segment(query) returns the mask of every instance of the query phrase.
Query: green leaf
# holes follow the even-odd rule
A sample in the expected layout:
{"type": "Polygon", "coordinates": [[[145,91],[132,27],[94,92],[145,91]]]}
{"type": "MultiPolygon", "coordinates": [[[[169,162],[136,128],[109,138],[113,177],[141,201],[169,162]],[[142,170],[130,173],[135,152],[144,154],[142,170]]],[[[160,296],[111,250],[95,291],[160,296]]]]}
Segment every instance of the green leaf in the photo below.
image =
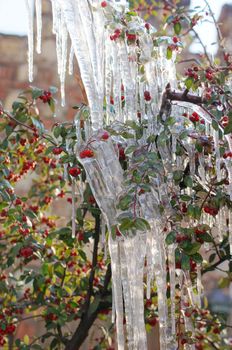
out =
{"type": "Polygon", "coordinates": [[[125,151],[126,156],[127,155],[135,151],[137,147],[138,146],[132,145],[128,147],[127,147],[125,151]]]}
{"type": "Polygon", "coordinates": [[[191,200],[192,198],[190,196],[186,195],[181,195],[180,198],[182,201],[186,201],[187,202],[191,200]]]}
{"type": "Polygon", "coordinates": [[[132,220],[128,218],[125,218],[121,219],[121,225],[120,223],[119,229],[120,231],[124,231],[124,232],[130,229],[134,226],[134,224],[133,220],[132,220]]]}
{"type": "Polygon", "coordinates": [[[172,57],[172,50],[170,46],[167,47],[166,57],[167,59],[171,59],[172,57]]]}
{"type": "Polygon", "coordinates": [[[31,92],[33,100],[34,99],[36,99],[43,95],[43,90],[35,87],[33,87],[31,92]]]}
{"type": "Polygon", "coordinates": [[[120,200],[118,204],[118,206],[121,210],[125,210],[128,209],[128,208],[132,202],[132,199],[130,195],[127,195],[125,196],[121,199],[120,200]]]}
{"type": "Polygon", "coordinates": [[[187,242],[184,248],[182,249],[184,250],[186,254],[191,255],[193,255],[197,253],[201,246],[201,244],[197,242],[191,243],[192,242],[187,242]]]}
{"type": "Polygon", "coordinates": [[[31,119],[33,124],[36,128],[41,134],[44,133],[44,127],[43,123],[39,120],[35,118],[32,116],[31,115],[31,119]]]}
{"type": "Polygon", "coordinates": [[[59,126],[55,126],[53,129],[53,134],[57,139],[60,135],[61,131],[61,127],[59,126]]]}
{"type": "Polygon", "coordinates": [[[194,81],[193,82],[193,78],[189,77],[185,80],[185,85],[188,90],[190,90],[192,86],[194,81]]]}
{"type": "Polygon", "coordinates": [[[58,262],[56,263],[55,263],[54,267],[54,271],[55,275],[59,277],[59,278],[63,278],[65,270],[63,266],[58,262]]]}
{"type": "Polygon", "coordinates": [[[150,229],[150,225],[149,224],[145,219],[141,218],[136,218],[134,221],[134,222],[136,229],[140,230],[141,231],[149,230],[150,229]]]}
{"type": "Polygon", "coordinates": [[[190,257],[188,255],[182,254],[181,261],[181,268],[185,270],[190,270],[190,257]]]}
{"type": "Polygon", "coordinates": [[[183,176],[183,171],[179,170],[175,170],[177,171],[174,171],[173,176],[173,178],[176,182],[180,182],[183,176]]]}
{"type": "Polygon", "coordinates": [[[48,102],[50,108],[53,114],[54,112],[55,114],[55,101],[52,97],[48,102]]]}
{"type": "Polygon", "coordinates": [[[191,257],[196,263],[201,264],[203,262],[203,258],[202,257],[199,253],[194,253],[196,254],[191,255],[191,257]]]}
{"type": "Polygon", "coordinates": [[[56,94],[58,92],[58,88],[53,86],[51,86],[50,85],[49,90],[52,94],[56,94]]]}
{"type": "Polygon", "coordinates": [[[182,27],[180,22],[178,22],[174,24],[174,30],[176,35],[179,35],[181,31],[182,27]]]}
{"type": "Polygon", "coordinates": [[[193,181],[191,177],[189,176],[185,176],[184,179],[184,184],[188,187],[192,188],[193,186],[193,181]]]}
{"type": "Polygon", "coordinates": [[[216,253],[214,253],[210,255],[209,258],[209,263],[211,263],[215,260],[216,256],[216,253]]]}
{"type": "Polygon", "coordinates": [[[165,240],[166,244],[169,245],[174,243],[176,239],[176,233],[173,231],[171,231],[167,236],[165,240]]]}
{"type": "Polygon", "coordinates": [[[87,261],[87,257],[85,252],[84,251],[80,249],[79,251],[78,249],[78,252],[81,257],[84,261],[87,261]]]}
{"type": "Polygon", "coordinates": [[[224,131],[225,136],[226,135],[232,133],[232,119],[230,116],[229,123],[225,128],[224,131]]]}
{"type": "Polygon", "coordinates": [[[213,238],[208,233],[204,233],[204,234],[199,235],[200,238],[206,242],[212,243],[213,242],[213,238]]]}
{"type": "Polygon", "coordinates": [[[217,121],[213,119],[212,122],[212,126],[214,129],[214,130],[218,131],[219,129],[219,127],[217,121]]]}

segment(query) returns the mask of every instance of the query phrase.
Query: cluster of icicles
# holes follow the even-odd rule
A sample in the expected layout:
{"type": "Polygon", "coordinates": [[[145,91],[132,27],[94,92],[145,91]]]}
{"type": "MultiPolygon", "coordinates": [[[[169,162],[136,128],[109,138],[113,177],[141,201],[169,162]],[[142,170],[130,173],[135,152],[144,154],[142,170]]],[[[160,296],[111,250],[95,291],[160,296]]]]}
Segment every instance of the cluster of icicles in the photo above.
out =
{"type": "MultiPolygon", "coordinates": [[[[166,47],[154,47],[152,35],[155,29],[146,30],[143,19],[136,16],[127,24],[127,30],[134,32],[139,39],[139,47],[135,43],[128,43],[128,39],[111,40],[110,37],[116,29],[123,30],[125,25],[120,19],[127,10],[127,0],[109,0],[106,7],[102,8],[100,0],[51,0],[53,15],[53,31],[56,36],[58,67],[61,83],[62,104],[64,101],[64,90],[66,70],[68,65],[70,75],[73,71],[73,57],[77,59],[89,103],[91,122],[88,132],[90,138],[95,137],[96,141],[92,145],[94,152],[94,158],[79,159],[85,169],[88,181],[102,214],[102,232],[106,225],[110,233],[112,226],[117,225],[117,218],[120,213],[116,206],[119,196],[128,190],[123,184],[123,173],[113,142],[123,141],[114,139],[102,140],[98,135],[102,132],[104,125],[121,124],[129,120],[137,120],[137,112],[148,121],[148,127],[140,141],[142,145],[150,134],[158,134],[162,131],[156,117],[159,110],[163,91],[168,82],[175,88],[175,66],[173,60],[166,60],[166,47]],[[152,99],[148,104],[144,98],[144,91],[149,91],[152,99]],[[143,78],[141,79],[141,63],[143,67],[143,78]]],[[[108,244],[112,268],[113,314],[117,328],[117,349],[147,350],[147,339],[144,320],[144,275],[147,281],[146,298],[150,299],[151,287],[155,280],[157,288],[160,335],[160,345],[162,350],[176,349],[175,300],[175,285],[179,283],[183,305],[187,299],[191,304],[200,306],[201,292],[200,268],[198,265],[197,294],[192,292],[194,288],[188,273],[175,268],[175,244],[166,247],[163,229],[166,225],[166,219],[171,209],[168,188],[176,189],[172,178],[173,170],[184,170],[185,166],[181,156],[175,156],[177,142],[183,142],[178,138],[182,131],[186,129],[186,118],[180,117],[184,112],[191,113],[195,110],[205,122],[205,135],[212,137],[216,151],[216,174],[219,181],[222,177],[221,163],[224,162],[229,175],[229,194],[232,201],[232,172],[230,160],[222,159],[218,151],[219,135],[211,126],[212,120],[204,110],[188,103],[173,105],[172,113],[178,122],[172,127],[172,148],[165,142],[156,149],[161,155],[164,171],[169,175],[167,184],[159,174],[155,177],[153,190],[140,196],[135,210],[138,215],[143,217],[149,222],[151,230],[131,236],[129,232],[127,237],[109,238],[108,244]],[[167,280],[166,260],[169,266],[171,303],[168,307],[166,296],[167,280]],[[160,203],[165,207],[164,214],[160,215],[157,209],[160,203]],[[124,314],[126,319],[126,333],[124,327],[124,314]]],[[[190,165],[190,173],[196,176],[203,187],[207,186],[205,166],[212,161],[201,156],[197,170],[195,162],[195,145],[190,136],[184,142],[190,165]]],[[[213,220],[205,213],[202,222],[214,227],[219,227],[219,239],[222,239],[228,225],[228,216],[230,228],[232,224],[231,214],[223,208],[213,220]]],[[[34,47],[33,24],[33,8],[31,0],[26,0],[28,11],[29,35],[29,81],[33,80],[33,53],[34,47]]],[[[42,13],[41,0],[35,0],[37,19],[37,52],[41,52],[42,13]]],[[[78,137],[77,154],[86,146],[81,137],[78,119],[76,123],[78,137]]],[[[185,328],[191,330],[191,322],[185,317],[185,328]]],[[[188,127],[190,133],[195,131],[190,122],[188,127]]],[[[191,227],[195,222],[187,222],[184,227],[191,227]]],[[[75,207],[73,207],[73,219],[75,216],[75,207]]],[[[75,234],[75,220],[72,228],[75,234]]],[[[73,186],[73,196],[75,196],[75,186],[73,186]]],[[[191,345],[187,345],[191,349],[195,348],[191,345]]]]}

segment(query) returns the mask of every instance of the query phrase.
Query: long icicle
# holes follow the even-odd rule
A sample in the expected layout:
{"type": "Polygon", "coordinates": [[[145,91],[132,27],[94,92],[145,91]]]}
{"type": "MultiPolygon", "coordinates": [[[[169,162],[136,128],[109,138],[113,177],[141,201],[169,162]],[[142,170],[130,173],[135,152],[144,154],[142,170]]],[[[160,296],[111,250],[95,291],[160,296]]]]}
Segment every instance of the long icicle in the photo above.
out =
{"type": "Polygon", "coordinates": [[[38,54],[41,54],[41,50],[42,32],[42,0],[36,0],[36,4],[35,2],[36,7],[36,11],[37,29],[37,47],[36,49],[38,54]]]}
{"type": "Polygon", "coordinates": [[[34,32],[33,17],[34,12],[33,11],[34,1],[26,0],[25,1],[27,13],[28,27],[28,62],[29,78],[29,82],[32,82],[33,80],[33,74],[34,56],[34,32]]]}

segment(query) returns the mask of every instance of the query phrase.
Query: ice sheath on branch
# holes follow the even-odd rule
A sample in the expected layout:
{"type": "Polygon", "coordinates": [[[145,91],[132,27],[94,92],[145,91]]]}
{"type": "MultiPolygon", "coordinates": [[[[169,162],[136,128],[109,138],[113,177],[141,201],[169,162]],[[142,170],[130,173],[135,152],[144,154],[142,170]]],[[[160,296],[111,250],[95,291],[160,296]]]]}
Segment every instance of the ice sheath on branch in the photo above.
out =
{"type": "MultiPolygon", "coordinates": [[[[68,47],[68,36],[70,40],[69,74],[73,72],[73,56],[77,59],[90,110],[90,120],[85,120],[85,139],[82,139],[81,121],[76,121],[77,135],[76,155],[79,161],[84,167],[89,184],[109,231],[109,249],[112,267],[113,312],[116,316],[117,338],[118,349],[123,350],[126,346],[130,349],[146,350],[147,346],[143,307],[144,289],[144,273],[147,277],[147,297],[150,298],[155,282],[157,290],[161,350],[170,350],[176,347],[175,337],[176,327],[175,291],[177,284],[184,285],[184,297],[193,306],[200,306],[201,288],[199,266],[197,272],[197,298],[193,292],[193,286],[190,274],[186,271],[182,271],[176,264],[176,240],[167,249],[166,240],[170,239],[166,232],[171,231],[173,223],[171,219],[173,212],[170,191],[178,197],[188,198],[192,190],[176,185],[178,178],[188,171],[190,176],[202,186],[203,190],[208,191],[208,187],[205,168],[213,166],[219,182],[227,169],[229,181],[232,182],[231,160],[222,158],[219,152],[219,132],[212,127],[214,118],[201,107],[204,102],[202,97],[171,90],[176,88],[176,77],[174,59],[168,61],[166,54],[168,42],[161,38],[162,45],[154,47],[155,31],[151,25],[148,30],[143,19],[129,14],[127,1],[123,0],[107,1],[107,6],[102,6],[101,0],[51,0],[53,13],[53,31],[56,36],[57,59],[62,91],[62,103],[64,103],[64,89],[68,47]],[[136,140],[138,148],[147,147],[147,141],[151,135],[156,141],[151,144],[149,152],[160,155],[159,167],[149,174],[149,192],[134,193],[133,207],[125,214],[118,204],[121,197],[131,192],[131,186],[124,182],[123,171],[118,158],[119,146],[133,144],[136,138],[136,131],[132,130],[133,137],[129,140],[118,132],[121,126],[135,126],[138,121],[146,126],[141,137],[136,140]],[[213,142],[215,159],[208,158],[202,151],[199,157],[196,151],[196,141],[213,142]],[[122,220],[126,217],[134,223],[141,216],[149,223],[141,228],[141,220],[135,231],[129,228],[122,234],[118,229],[122,220]],[[182,115],[190,116],[194,111],[206,126],[196,131],[193,122],[182,115]],[[109,127],[116,131],[112,137],[104,138],[104,127],[109,127]],[[169,309],[166,296],[168,278],[170,290],[171,304],[169,309]],[[170,124],[166,131],[164,125],[171,115],[175,118],[175,122],[170,124]],[[123,324],[125,314],[126,334],[123,324]],[[115,236],[115,226],[118,230],[115,236]]],[[[29,2],[27,2],[29,29],[29,80],[32,80],[33,62],[33,13],[29,2]]],[[[38,36],[41,32],[40,2],[36,1],[38,36]]],[[[187,229],[196,224],[194,211],[192,222],[181,222],[179,229],[187,229]]],[[[214,224],[207,214],[201,217],[202,223],[206,220],[210,227],[214,224]]],[[[229,210],[223,220],[231,225],[231,215],[229,210]]],[[[223,141],[231,147],[231,140],[227,135],[223,141]]],[[[74,203],[73,205],[73,237],[75,233],[74,203]]],[[[128,166],[132,166],[134,157],[129,157],[128,166]]],[[[232,197],[231,183],[228,187],[228,194],[232,197]]],[[[73,184],[73,202],[75,199],[75,188],[73,184]]],[[[191,328],[185,317],[186,328],[191,328]]],[[[40,37],[37,45],[40,50],[40,37]]]]}

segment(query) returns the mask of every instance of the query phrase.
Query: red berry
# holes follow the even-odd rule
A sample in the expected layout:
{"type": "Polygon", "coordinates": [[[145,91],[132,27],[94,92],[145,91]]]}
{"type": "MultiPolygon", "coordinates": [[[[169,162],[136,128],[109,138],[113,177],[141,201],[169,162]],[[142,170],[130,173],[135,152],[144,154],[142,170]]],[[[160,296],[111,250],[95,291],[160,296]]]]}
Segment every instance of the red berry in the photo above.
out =
{"type": "Polygon", "coordinates": [[[94,196],[90,195],[88,199],[88,202],[91,204],[95,204],[96,202],[94,196]]]}
{"type": "Polygon", "coordinates": [[[27,142],[27,140],[23,138],[20,139],[20,143],[22,146],[26,146],[25,145],[27,142]]]}
{"type": "Polygon", "coordinates": [[[101,139],[103,140],[107,140],[109,137],[108,131],[107,133],[106,131],[102,134],[101,139]]]}
{"type": "Polygon", "coordinates": [[[148,320],[149,325],[153,326],[154,327],[157,323],[157,318],[155,317],[153,317],[149,319],[148,320]]]}
{"type": "Polygon", "coordinates": [[[145,23],[145,27],[148,31],[150,28],[150,24],[149,23],[145,23]]]}
{"type": "Polygon", "coordinates": [[[151,96],[149,91],[144,91],[144,98],[146,102],[147,100],[147,102],[151,101],[151,96]]]}
{"type": "Polygon", "coordinates": [[[17,198],[15,201],[15,205],[21,205],[22,203],[21,199],[17,198]]]}
{"type": "Polygon", "coordinates": [[[191,318],[192,312],[191,311],[187,311],[186,309],[185,314],[185,316],[189,318],[190,316],[191,318]]]}
{"type": "Polygon", "coordinates": [[[107,7],[107,2],[106,1],[102,1],[101,4],[102,9],[103,8],[107,7]]]}
{"type": "Polygon", "coordinates": [[[83,232],[79,232],[78,235],[78,241],[80,242],[84,240],[84,236],[83,232]]]}
{"type": "Polygon", "coordinates": [[[119,229],[117,227],[116,229],[116,236],[121,237],[119,236],[123,236],[122,235],[119,229]]]}
{"type": "Polygon", "coordinates": [[[136,39],[136,34],[128,33],[127,31],[126,35],[128,40],[131,41],[135,41],[136,39]]]}
{"type": "Polygon", "coordinates": [[[89,149],[86,149],[81,152],[80,153],[80,158],[83,158],[81,159],[86,158],[92,158],[94,156],[94,152],[93,151],[89,149]]]}
{"type": "Polygon", "coordinates": [[[178,37],[174,36],[172,39],[174,43],[177,43],[179,41],[178,37]]]}
{"type": "Polygon", "coordinates": [[[213,330],[214,335],[215,334],[219,334],[220,333],[220,329],[217,327],[216,326],[213,330]]]}
{"type": "Polygon", "coordinates": [[[118,149],[119,147],[119,160],[122,161],[126,159],[126,157],[125,152],[123,147],[119,146],[118,149]]]}
{"type": "Polygon", "coordinates": [[[52,151],[54,153],[52,154],[58,155],[62,153],[63,149],[60,147],[54,147],[52,151]]]}
{"type": "Polygon", "coordinates": [[[81,170],[77,167],[73,167],[69,169],[69,174],[74,177],[76,177],[81,174],[81,170]]]}
{"type": "Polygon", "coordinates": [[[30,258],[33,254],[34,252],[32,248],[30,247],[22,247],[19,252],[19,256],[26,258],[30,258]]]}
{"type": "Polygon", "coordinates": [[[205,76],[207,80],[211,80],[210,81],[214,78],[213,77],[212,73],[208,72],[207,72],[205,76]]]}

